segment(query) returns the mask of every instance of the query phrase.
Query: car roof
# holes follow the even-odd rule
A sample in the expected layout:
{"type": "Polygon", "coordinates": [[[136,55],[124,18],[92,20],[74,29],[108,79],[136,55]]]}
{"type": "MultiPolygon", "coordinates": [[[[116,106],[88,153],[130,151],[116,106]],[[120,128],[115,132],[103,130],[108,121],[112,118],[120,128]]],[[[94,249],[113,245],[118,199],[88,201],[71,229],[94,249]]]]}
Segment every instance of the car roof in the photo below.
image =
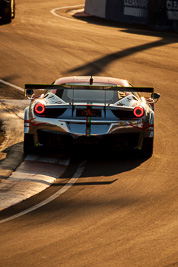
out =
{"type": "MultiPolygon", "coordinates": [[[[74,84],[86,85],[90,85],[90,82],[91,76],[73,76],[71,77],[66,77],[57,79],[54,84],[56,85],[65,84],[74,84]]],[[[127,80],[114,78],[110,77],[105,77],[93,76],[93,85],[95,85],[99,83],[103,84],[114,85],[118,85],[122,87],[125,87],[130,86],[129,82],[127,80]]]]}

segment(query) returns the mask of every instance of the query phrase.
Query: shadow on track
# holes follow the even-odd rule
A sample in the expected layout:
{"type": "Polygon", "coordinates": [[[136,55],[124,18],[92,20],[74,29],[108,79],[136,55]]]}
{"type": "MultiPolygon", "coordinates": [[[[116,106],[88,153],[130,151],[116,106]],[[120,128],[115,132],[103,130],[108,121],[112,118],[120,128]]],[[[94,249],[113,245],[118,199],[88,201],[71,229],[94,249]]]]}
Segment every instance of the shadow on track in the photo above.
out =
{"type": "MultiPolygon", "coordinates": [[[[105,149],[101,149],[89,147],[80,147],[77,149],[72,151],[71,155],[71,159],[74,163],[76,161],[80,162],[86,160],[87,164],[87,165],[91,165],[93,166],[92,170],[88,169],[86,170],[88,171],[82,174],[81,178],[90,177],[99,177],[101,176],[108,177],[122,173],[136,168],[141,165],[141,164],[147,160],[147,158],[143,158],[140,152],[141,151],[127,150],[121,150],[105,149]],[[98,166],[102,166],[102,168],[98,168],[98,166]]],[[[113,180],[114,179],[106,181],[98,182],[98,184],[109,184],[115,182],[115,179],[113,180]]],[[[80,183],[80,182],[75,184],[76,186],[81,184],[80,183]]],[[[94,183],[90,183],[88,184],[93,184],[97,183],[96,181],[94,183]]],[[[67,178],[68,177],[64,175],[64,177],[66,177],[67,178]]]]}
{"type": "Polygon", "coordinates": [[[141,45],[125,49],[126,50],[115,52],[117,53],[112,53],[105,56],[87,64],[85,64],[79,67],[69,70],[68,74],[71,73],[80,72],[84,72],[83,74],[84,76],[96,75],[98,74],[105,68],[110,64],[115,61],[129,56],[140,52],[145,50],[149,50],[149,49],[163,46],[167,45],[171,43],[176,43],[178,42],[176,38],[171,40],[169,39],[167,40],[166,38],[157,41],[141,45]]]}
{"type": "Polygon", "coordinates": [[[135,46],[130,48],[126,48],[125,50],[112,53],[91,62],[90,63],[79,66],[80,67],[70,69],[66,74],[77,73],[75,72],[80,72],[87,76],[93,75],[97,75],[98,74],[110,64],[115,61],[129,56],[152,48],[156,48],[164,46],[173,43],[177,43],[178,41],[178,37],[177,33],[159,32],[154,32],[150,30],[147,29],[146,26],[140,25],[131,25],[120,23],[108,21],[103,19],[99,19],[91,17],[83,18],[83,20],[87,21],[89,23],[109,27],[122,28],[119,31],[133,34],[157,37],[161,39],[159,40],[137,46],[135,46]]]}

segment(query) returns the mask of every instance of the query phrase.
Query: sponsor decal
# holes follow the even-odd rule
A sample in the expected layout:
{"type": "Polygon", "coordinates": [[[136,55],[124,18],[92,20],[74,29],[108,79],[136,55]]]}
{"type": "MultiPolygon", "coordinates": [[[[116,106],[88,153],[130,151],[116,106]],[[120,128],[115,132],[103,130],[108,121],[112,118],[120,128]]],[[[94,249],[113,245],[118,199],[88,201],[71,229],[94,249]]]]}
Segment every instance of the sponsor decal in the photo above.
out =
{"type": "Polygon", "coordinates": [[[167,0],[166,3],[166,5],[168,17],[169,20],[178,20],[178,0],[167,0]]]}
{"type": "Polygon", "coordinates": [[[137,17],[147,17],[148,12],[147,8],[148,10],[148,0],[124,0],[124,15],[132,16],[137,17]]]}
{"type": "Polygon", "coordinates": [[[174,0],[167,0],[166,5],[168,10],[173,10],[178,11],[178,1],[174,0]]]}

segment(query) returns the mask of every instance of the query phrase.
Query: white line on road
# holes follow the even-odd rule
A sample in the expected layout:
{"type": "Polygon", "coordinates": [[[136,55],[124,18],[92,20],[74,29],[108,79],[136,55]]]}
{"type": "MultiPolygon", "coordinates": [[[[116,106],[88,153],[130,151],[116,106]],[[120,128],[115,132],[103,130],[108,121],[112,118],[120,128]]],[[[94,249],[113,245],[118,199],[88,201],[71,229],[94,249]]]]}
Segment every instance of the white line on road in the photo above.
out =
{"type": "Polygon", "coordinates": [[[24,94],[24,89],[20,87],[5,81],[0,79],[0,82],[4,84],[12,87],[18,90],[23,92],[24,94]]]}
{"type": "Polygon", "coordinates": [[[80,163],[76,171],[73,176],[69,181],[67,184],[54,194],[45,200],[34,206],[21,212],[11,216],[7,218],[0,221],[0,224],[7,222],[22,216],[43,206],[54,200],[61,195],[66,192],[69,188],[73,186],[81,175],[84,170],[86,165],[86,161],[84,161],[80,163]]]}
{"type": "Polygon", "coordinates": [[[74,8],[83,7],[83,5],[77,5],[73,6],[68,6],[64,7],[56,8],[52,10],[51,11],[52,14],[58,17],[72,21],[83,23],[87,23],[85,22],[80,20],[68,18],[57,14],[56,13],[57,10],[60,10],[68,8],[74,8]]]}

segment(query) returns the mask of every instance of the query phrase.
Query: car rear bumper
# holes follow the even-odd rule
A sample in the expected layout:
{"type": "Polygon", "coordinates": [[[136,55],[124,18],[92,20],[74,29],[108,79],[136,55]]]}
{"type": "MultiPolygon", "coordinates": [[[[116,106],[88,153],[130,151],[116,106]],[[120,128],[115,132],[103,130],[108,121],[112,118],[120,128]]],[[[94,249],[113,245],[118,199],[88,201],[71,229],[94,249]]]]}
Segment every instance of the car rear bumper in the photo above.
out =
{"type": "MultiPolygon", "coordinates": [[[[40,126],[31,129],[27,132],[34,136],[34,145],[41,145],[49,147],[54,147],[58,146],[58,147],[62,146],[64,148],[70,147],[76,145],[95,145],[104,147],[127,148],[142,148],[143,139],[147,137],[153,137],[153,129],[150,131],[146,131],[143,127],[141,128],[130,126],[124,126],[120,127],[115,124],[114,125],[110,125],[109,129],[105,134],[102,127],[99,134],[99,127],[100,126],[96,127],[97,134],[89,134],[91,135],[86,134],[86,128],[82,133],[82,128],[80,124],[80,131],[76,132],[68,130],[64,131],[64,129],[61,130],[56,127],[40,126]]],[[[94,131],[92,128],[91,133],[94,131]]]]}
{"type": "Polygon", "coordinates": [[[43,145],[54,146],[57,144],[65,146],[68,146],[76,144],[88,144],[101,145],[105,146],[108,145],[113,146],[124,147],[129,146],[133,148],[142,148],[143,139],[149,137],[153,138],[154,132],[154,118],[151,120],[143,118],[139,119],[111,121],[100,120],[92,119],[91,121],[83,120],[64,120],[53,118],[37,117],[33,118],[29,118],[29,113],[28,107],[25,112],[24,127],[24,134],[30,134],[34,136],[34,145],[43,145]],[[146,124],[145,121],[150,121],[146,124]]]}
{"type": "Polygon", "coordinates": [[[140,135],[139,133],[124,133],[116,134],[88,136],[84,135],[78,136],[74,138],[73,136],[66,134],[57,134],[57,132],[53,132],[42,130],[38,130],[37,133],[37,138],[40,144],[44,145],[45,146],[53,148],[56,147],[61,147],[65,148],[77,145],[85,145],[87,146],[94,145],[102,147],[125,148],[133,148],[131,149],[137,148],[139,143],[140,135]]]}

